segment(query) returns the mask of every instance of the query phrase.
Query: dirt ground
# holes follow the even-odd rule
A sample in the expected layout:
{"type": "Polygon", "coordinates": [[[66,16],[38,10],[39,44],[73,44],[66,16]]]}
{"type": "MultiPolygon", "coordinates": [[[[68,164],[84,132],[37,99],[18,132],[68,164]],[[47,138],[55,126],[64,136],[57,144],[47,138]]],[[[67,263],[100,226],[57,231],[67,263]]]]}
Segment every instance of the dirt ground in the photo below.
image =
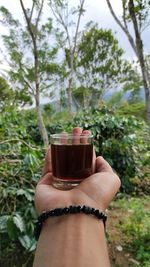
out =
{"type": "Polygon", "coordinates": [[[107,229],[108,237],[108,243],[109,253],[111,261],[111,266],[114,267],[129,267],[138,266],[142,267],[139,262],[137,262],[129,252],[125,244],[124,245],[123,237],[121,231],[118,226],[118,224],[121,224],[121,220],[122,216],[125,216],[122,210],[118,208],[114,208],[106,213],[108,213],[107,229]]]}

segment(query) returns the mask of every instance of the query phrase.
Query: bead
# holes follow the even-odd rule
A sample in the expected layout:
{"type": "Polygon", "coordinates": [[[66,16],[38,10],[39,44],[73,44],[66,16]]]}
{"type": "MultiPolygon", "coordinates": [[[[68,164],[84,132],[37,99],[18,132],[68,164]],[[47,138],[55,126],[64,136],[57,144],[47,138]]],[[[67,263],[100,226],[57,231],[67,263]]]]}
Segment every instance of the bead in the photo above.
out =
{"type": "Polygon", "coordinates": [[[44,212],[39,216],[39,220],[43,220],[45,217],[45,212],[44,212]]]}
{"type": "Polygon", "coordinates": [[[81,206],[77,206],[77,211],[80,212],[81,210],[81,206]]]}
{"type": "Polygon", "coordinates": [[[99,214],[97,216],[98,219],[103,219],[103,213],[99,212],[99,214]]]}
{"type": "Polygon", "coordinates": [[[98,216],[99,214],[99,210],[95,210],[94,213],[95,216],[98,216]]]}
{"type": "Polygon", "coordinates": [[[58,208],[58,216],[59,216],[63,215],[63,211],[62,208],[58,208]]]}
{"type": "Polygon", "coordinates": [[[87,206],[85,206],[84,211],[85,214],[90,214],[90,208],[87,206]]]}
{"type": "Polygon", "coordinates": [[[82,212],[84,212],[86,207],[85,204],[81,209],[82,212]]]}
{"type": "Polygon", "coordinates": [[[72,215],[73,214],[78,213],[78,211],[76,206],[73,206],[71,210],[72,215]]]}
{"type": "Polygon", "coordinates": [[[94,215],[95,215],[95,208],[92,208],[91,210],[91,214],[94,215]]]}
{"type": "Polygon", "coordinates": [[[47,212],[47,216],[50,217],[51,215],[51,210],[47,212]]]}
{"type": "Polygon", "coordinates": [[[59,216],[59,208],[57,208],[53,211],[55,212],[55,216],[59,216]]]}
{"type": "Polygon", "coordinates": [[[45,213],[44,220],[48,219],[49,215],[49,213],[45,213]]]}
{"type": "Polygon", "coordinates": [[[50,216],[55,216],[55,210],[51,210],[50,212],[50,216]]]}
{"type": "Polygon", "coordinates": [[[69,213],[69,209],[70,208],[66,207],[64,208],[63,209],[63,214],[65,214],[69,213]]]}
{"type": "Polygon", "coordinates": [[[83,212],[85,214],[89,214],[93,215],[99,219],[103,220],[104,226],[105,227],[106,222],[107,218],[106,214],[104,212],[100,212],[100,211],[85,205],[83,206],[77,205],[79,206],[74,206],[70,205],[69,207],[59,208],[54,209],[49,211],[45,211],[39,216],[37,221],[36,223],[35,232],[35,236],[37,240],[39,236],[42,228],[42,224],[46,221],[45,220],[52,216],[60,216],[66,214],[73,214],[83,212]]]}
{"type": "Polygon", "coordinates": [[[69,214],[70,212],[71,211],[73,206],[69,206],[69,214]]]}

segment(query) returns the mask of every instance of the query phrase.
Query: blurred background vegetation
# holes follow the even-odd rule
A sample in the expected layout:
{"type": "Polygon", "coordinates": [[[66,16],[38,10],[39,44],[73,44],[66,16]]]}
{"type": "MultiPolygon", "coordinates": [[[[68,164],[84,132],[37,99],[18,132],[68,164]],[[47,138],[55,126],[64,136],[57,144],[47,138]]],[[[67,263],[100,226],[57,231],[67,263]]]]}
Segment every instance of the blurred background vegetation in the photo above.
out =
{"type": "MultiPolygon", "coordinates": [[[[149,254],[150,246],[149,196],[150,192],[150,144],[149,134],[148,101],[143,94],[147,92],[139,57],[134,64],[124,58],[124,53],[112,31],[100,28],[96,22],[88,22],[82,32],[79,27],[82,15],[86,12],[84,8],[84,0],[80,1],[76,7],[69,7],[69,1],[58,0],[44,1],[31,1],[31,8],[25,8],[25,2],[20,0],[24,22],[17,20],[4,6],[0,6],[1,24],[7,28],[7,34],[2,36],[4,48],[3,54],[9,65],[8,69],[2,72],[0,76],[0,180],[0,238],[1,242],[0,249],[0,266],[23,267],[32,266],[36,242],[34,238],[34,227],[37,216],[34,207],[34,191],[41,174],[45,152],[50,140],[50,134],[63,131],[70,132],[74,126],[80,126],[84,129],[90,129],[94,137],[94,143],[97,155],[102,155],[119,175],[122,182],[121,188],[116,199],[110,206],[108,212],[110,218],[108,224],[108,242],[111,258],[112,266],[117,267],[136,266],[149,267],[150,258],[149,254]],[[43,19],[43,9],[46,1],[50,14],[47,20],[43,19]]],[[[148,9],[149,1],[126,1],[134,5],[133,14],[127,8],[122,0],[124,10],[129,13],[124,19],[128,23],[132,23],[132,15],[136,16],[139,25],[143,25],[149,16],[148,9]]],[[[147,73],[149,74],[150,68],[149,56],[140,50],[143,54],[147,73]]],[[[135,45],[138,45],[135,36],[135,45]]]]}

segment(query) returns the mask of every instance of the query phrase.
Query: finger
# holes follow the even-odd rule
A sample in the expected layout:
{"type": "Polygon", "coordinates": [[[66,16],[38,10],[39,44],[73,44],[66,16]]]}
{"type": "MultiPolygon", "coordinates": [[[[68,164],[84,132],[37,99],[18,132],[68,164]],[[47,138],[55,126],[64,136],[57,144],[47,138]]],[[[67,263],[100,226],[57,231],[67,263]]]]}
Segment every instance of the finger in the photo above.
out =
{"type": "Polygon", "coordinates": [[[74,139],[72,141],[73,144],[80,144],[80,136],[82,133],[82,128],[78,127],[75,127],[72,132],[73,136],[74,134],[74,139]]]}
{"type": "Polygon", "coordinates": [[[81,140],[80,138],[80,142],[86,144],[88,140],[89,139],[85,137],[87,136],[87,137],[92,133],[88,130],[83,130],[81,140]]]}
{"type": "Polygon", "coordinates": [[[67,137],[68,136],[67,132],[62,132],[60,136],[61,136],[60,139],[60,143],[65,145],[65,143],[66,145],[68,140],[67,137]]]}
{"type": "Polygon", "coordinates": [[[92,173],[95,173],[96,169],[96,155],[94,147],[93,149],[93,154],[92,167],[92,173]]]}
{"type": "Polygon", "coordinates": [[[91,135],[91,131],[87,130],[83,130],[82,133],[83,134],[87,135],[91,135]]]}
{"type": "Polygon", "coordinates": [[[82,133],[82,128],[80,127],[75,127],[75,129],[74,127],[72,131],[73,135],[81,135],[82,133]]]}
{"type": "Polygon", "coordinates": [[[96,171],[99,172],[105,172],[114,173],[111,167],[107,161],[106,160],[105,161],[103,157],[100,156],[96,158],[96,171]]]}
{"type": "Polygon", "coordinates": [[[44,169],[43,167],[42,177],[47,173],[52,171],[51,160],[51,149],[49,148],[46,153],[45,158],[44,169]]]}

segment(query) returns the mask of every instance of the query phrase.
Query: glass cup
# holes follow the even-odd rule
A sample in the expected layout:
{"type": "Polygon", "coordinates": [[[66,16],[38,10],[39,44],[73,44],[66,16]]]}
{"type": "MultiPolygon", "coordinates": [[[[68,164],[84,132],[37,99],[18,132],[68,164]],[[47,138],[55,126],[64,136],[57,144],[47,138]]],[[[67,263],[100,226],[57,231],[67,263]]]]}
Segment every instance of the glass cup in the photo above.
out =
{"type": "Polygon", "coordinates": [[[59,189],[66,190],[70,189],[76,186],[84,179],[88,177],[92,174],[93,147],[93,137],[90,135],[80,134],[82,135],[76,135],[64,133],[59,134],[55,134],[51,135],[51,155],[52,167],[53,183],[52,181],[54,187],[59,189]]]}

